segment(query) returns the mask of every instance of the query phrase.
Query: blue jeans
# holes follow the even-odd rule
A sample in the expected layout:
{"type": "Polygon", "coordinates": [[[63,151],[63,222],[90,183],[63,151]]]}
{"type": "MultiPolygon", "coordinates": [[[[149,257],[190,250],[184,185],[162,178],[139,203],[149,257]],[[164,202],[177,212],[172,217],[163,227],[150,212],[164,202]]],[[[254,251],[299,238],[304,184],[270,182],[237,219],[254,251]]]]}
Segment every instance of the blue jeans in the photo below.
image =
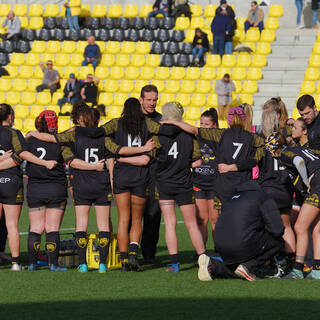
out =
{"type": "Polygon", "coordinates": [[[78,16],[73,16],[72,17],[71,12],[72,11],[68,10],[67,9],[66,14],[70,30],[71,29],[80,30],[78,19],[78,16]]]}
{"type": "MultiPolygon", "coordinates": [[[[248,29],[252,27],[250,23],[248,23],[250,22],[246,20],[244,25],[245,31],[246,33],[248,29]]],[[[264,24],[261,20],[261,22],[259,22],[257,27],[259,28],[260,34],[261,32],[264,28],[264,24]]]]}
{"type": "Polygon", "coordinates": [[[295,0],[295,2],[297,10],[297,24],[298,26],[301,22],[301,18],[303,7],[303,0],[295,0]]]}
{"type": "Polygon", "coordinates": [[[233,50],[233,43],[232,41],[228,41],[226,42],[225,43],[225,54],[232,54],[233,50]]]}
{"type": "Polygon", "coordinates": [[[60,99],[59,99],[57,103],[59,106],[61,110],[63,104],[68,103],[68,102],[73,105],[73,104],[79,100],[81,100],[77,97],[72,97],[69,101],[69,98],[68,97],[64,97],[60,99]]]}
{"type": "Polygon", "coordinates": [[[92,64],[94,71],[96,68],[98,63],[98,59],[94,59],[92,62],[88,62],[86,59],[82,62],[82,66],[87,66],[88,64],[92,64]]]}
{"type": "MultiPolygon", "coordinates": [[[[316,26],[317,24],[317,10],[312,10],[312,20],[313,26],[316,26]]],[[[318,1],[318,9],[320,6],[320,1],[318,1]]]]}
{"type": "Polygon", "coordinates": [[[194,47],[192,51],[193,58],[195,58],[195,57],[200,60],[203,55],[206,51],[207,51],[209,50],[203,47],[201,48],[194,47]]]}
{"type": "Polygon", "coordinates": [[[161,14],[165,17],[168,17],[168,11],[166,11],[163,9],[159,9],[156,11],[151,11],[148,15],[149,19],[151,17],[155,17],[156,15],[161,14]]]}
{"type": "Polygon", "coordinates": [[[215,36],[214,34],[213,49],[213,54],[217,54],[219,53],[221,57],[223,56],[224,52],[225,41],[225,37],[223,36],[215,36]]]}

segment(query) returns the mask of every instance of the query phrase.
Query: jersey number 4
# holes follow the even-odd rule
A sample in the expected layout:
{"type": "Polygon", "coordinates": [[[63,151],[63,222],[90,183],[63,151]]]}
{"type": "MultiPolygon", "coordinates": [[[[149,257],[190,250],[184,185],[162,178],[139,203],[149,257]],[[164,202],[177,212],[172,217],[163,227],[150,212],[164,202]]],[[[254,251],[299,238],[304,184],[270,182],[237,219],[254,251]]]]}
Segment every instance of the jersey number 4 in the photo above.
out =
{"type": "Polygon", "coordinates": [[[177,142],[174,142],[169,151],[168,150],[168,155],[171,156],[173,156],[174,159],[177,159],[179,153],[178,150],[177,142]]]}
{"type": "Polygon", "coordinates": [[[243,145],[243,143],[241,143],[233,142],[233,146],[237,148],[236,149],[234,153],[233,154],[232,158],[235,159],[236,159],[239,153],[240,152],[243,145]]]}
{"type": "Polygon", "coordinates": [[[86,148],[85,151],[85,161],[88,163],[94,164],[98,162],[99,160],[98,154],[97,154],[99,150],[98,148],[86,148]]]}

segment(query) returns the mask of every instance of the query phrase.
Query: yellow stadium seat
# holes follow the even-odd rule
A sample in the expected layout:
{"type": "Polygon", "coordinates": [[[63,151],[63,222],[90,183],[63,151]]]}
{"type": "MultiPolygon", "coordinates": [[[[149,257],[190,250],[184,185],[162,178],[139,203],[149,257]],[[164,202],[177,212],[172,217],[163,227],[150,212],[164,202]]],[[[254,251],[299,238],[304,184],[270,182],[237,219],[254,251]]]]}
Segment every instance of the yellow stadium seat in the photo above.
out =
{"type": "Polygon", "coordinates": [[[3,17],[8,15],[8,14],[11,9],[10,5],[8,4],[0,4],[0,16],[4,16],[3,17]]]}
{"type": "Polygon", "coordinates": [[[39,65],[40,61],[40,55],[36,53],[32,53],[32,52],[27,54],[26,60],[25,62],[27,66],[35,66],[39,65]]]}
{"type": "Polygon", "coordinates": [[[245,37],[245,33],[244,30],[242,30],[236,29],[235,32],[235,34],[233,38],[233,41],[238,42],[240,43],[244,41],[246,36],[245,37]]]}
{"type": "Polygon", "coordinates": [[[249,54],[239,54],[237,60],[237,67],[246,68],[250,66],[251,62],[251,55],[249,54]]]}
{"type": "Polygon", "coordinates": [[[259,41],[260,37],[260,32],[258,28],[251,28],[247,31],[245,41],[248,42],[255,42],[259,41]]]}
{"type": "Polygon", "coordinates": [[[234,68],[233,69],[231,75],[231,79],[234,80],[238,80],[240,81],[246,79],[247,74],[246,73],[246,68],[236,67],[234,68]]]}
{"type": "Polygon", "coordinates": [[[269,17],[282,17],[283,15],[283,6],[281,5],[277,5],[273,4],[275,5],[270,5],[269,10],[269,17]]]}
{"type": "Polygon", "coordinates": [[[226,74],[231,74],[231,72],[230,68],[228,68],[220,67],[217,72],[217,74],[216,78],[219,79],[224,78],[222,77],[226,74]]]}
{"type": "Polygon", "coordinates": [[[190,24],[189,19],[186,17],[181,17],[181,16],[176,19],[175,29],[180,30],[185,30],[189,28],[190,24]]]}
{"type": "MultiPolygon", "coordinates": [[[[58,121],[58,133],[63,132],[70,129],[71,127],[70,120],[68,119],[59,118],[58,121]]],[[[64,107],[67,105],[62,106],[64,107]]],[[[63,109],[62,112],[64,111],[63,109]]]]}
{"type": "Polygon", "coordinates": [[[23,123],[23,132],[27,132],[35,130],[35,123],[34,119],[25,119],[23,123]]]}
{"type": "Polygon", "coordinates": [[[227,54],[223,55],[221,66],[224,67],[231,68],[229,67],[234,67],[236,64],[236,56],[231,54],[227,54]]]}
{"type": "Polygon", "coordinates": [[[134,87],[134,82],[131,80],[122,80],[121,79],[120,84],[119,92],[124,93],[129,93],[133,91],[134,87]]]}
{"type": "Polygon", "coordinates": [[[195,92],[198,93],[205,94],[209,93],[209,92],[211,88],[211,82],[207,80],[198,80],[197,83],[195,92]]]}
{"type": "Polygon", "coordinates": [[[120,54],[118,55],[117,55],[115,64],[116,66],[125,67],[129,65],[130,61],[130,55],[126,54],[120,54]]]}
{"type": "Polygon", "coordinates": [[[186,118],[185,122],[193,126],[197,126],[197,121],[193,120],[187,120],[186,118]]]}
{"type": "Polygon", "coordinates": [[[80,68],[79,77],[80,79],[84,79],[86,78],[88,74],[94,74],[94,71],[92,66],[91,65],[89,66],[85,66],[80,68]]]}
{"type": "Polygon", "coordinates": [[[267,55],[271,53],[271,48],[270,43],[266,42],[259,42],[257,45],[257,47],[255,51],[255,54],[258,54],[267,55]]]}
{"type": "Polygon", "coordinates": [[[233,80],[234,86],[235,84],[236,91],[233,93],[239,94],[237,93],[241,93],[242,87],[241,81],[235,80],[233,80]]]}
{"type": "Polygon", "coordinates": [[[5,69],[8,71],[9,75],[10,76],[4,76],[7,78],[16,78],[18,74],[18,70],[17,66],[10,65],[6,65],[8,66],[5,66],[5,69]]]}
{"type": "Polygon", "coordinates": [[[66,66],[70,64],[70,61],[69,54],[68,54],[60,53],[62,54],[58,54],[56,55],[55,64],[57,66],[66,66]]]}
{"type": "Polygon", "coordinates": [[[276,38],[274,30],[272,30],[264,29],[263,31],[262,29],[260,40],[262,42],[271,42],[275,41],[276,38]]]}
{"type": "Polygon", "coordinates": [[[257,68],[252,67],[248,68],[247,76],[247,80],[254,80],[256,81],[262,79],[262,73],[261,68],[257,68]]]}
{"type": "Polygon", "coordinates": [[[51,96],[50,92],[46,91],[42,91],[37,94],[36,103],[42,105],[47,105],[51,103],[51,96]]]}
{"type": "Polygon", "coordinates": [[[178,92],[180,88],[180,84],[179,81],[175,80],[167,80],[166,83],[165,87],[165,91],[163,92],[168,93],[176,93],[178,92]]]}
{"type": "Polygon", "coordinates": [[[320,95],[318,94],[317,93],[314,97],[316,106],[317,106],[317,110],[319,110],[320,102],[320,95]]]}
{"type": "Polygon", "coordinates": [[[24,105],[16,105],[15,110],[15,118],[24,119],[28,118],[29,112],[29,107],[24,105]]]}
{"type": "Polygon", "coordinates": [[[42,80],[40,79],[29,79],[28,82],[28,91],[36,92],[34,91],[36,91],[36,87],[40,85],[42,82],[42,80]]]}
{"type": "Polygon", "coordinates": [[[34,118],[33,119],[39,116],[40,113],[44,110],[44,106],[42,105],[32,105],[30,109],[30,118],[34,118]]]}
{"type": "Polygon", "coordinates": [[[188,66],[187,71],[185,75],[185,79],[188,80],[196,80],[200,78],[200,68],[196,67],[189,67],[188,66]]]}
{"type": "Polygon", "coordinates": [[[16,16],[22,17],[26,15],[27,13],[27,5],[25,4],[15,4],[13,9],[16,16]]]}
{"type": "Polygon", "coordinates": [[[27,87],[27,81],[24,79],[16,79],[13,81],[12,88],[15,91],[22,92],[26,91],[27,87]]]}
{"type": "Polygon", "coordinates": [[[193,42],[193,41],[195,34],[195,30],[193,29],[188,29],[186,33],[186,36],[184,41],[187,42],[193,42]]]}
{"type": "Polygon", "coordinates": [[[46,42],[44,41],[39,41],[37,40],[33,42],[31,52],[37,53],[41,53],[45,52],[46,48],[46,42]]]}
{"type": "Polygon", "coordinates": [[[297,108],[295,107],[292,112],[292,116],[291,117],[295,120],[297,120],[300,116],[300,114],[297,108]]]}
{"type": "Polygon", "coordinates": [[[44,11],[43,16],[46,17],[57,17],[59,14],[59,6],[56,4],[47,4],[44,11]]]}
{"type": "Polygon", "coordinates": [[[216,54],[210,54],[208,55],[207,56],[206,63],[206,67],[210,67],[215,68],[219,67],[221,64],[221,59],[220,55],[216,54]]]}
{"type": "Polygon", "coordinates": [[[33,77],[37,79],[43,79],[43,73],[40,67],[38,66],[36,66],[34,70],[34,74],[33,77]]]}
{"type": "Polygon", "coordinates": [[[62,77],[64,73],[63,69],[65,69],[61,66],[54,66],[54,68],[53,69],[57,71],[59,73],[60,79],[62,77]]]}
{"type": "Polygon", "coordinates": [[[110,79],[113,79],[118,80],[124,78],[124,69],[121,67],[116,66],[111,68],[110,69],[110,79]]]}
{"type": "Polygon", "coordinates": [[[101,59],[100,64],[102,66],[110,67],[114,65],[115,63],[115,56],[112,54],[103,54],[101,59]]]}
{"type": "Polygon", "coordinates": [[[158,93],[162,93],[165,89],[165,82],[162,80],[153,80],[152,83],[152,85],[156,86],[158,90],[158,93]]]}
{"type": "Polygon", "coordinates": [[[104,104],[106,106],[112,105],[113,101],[113,97],[112,93],[109,93],[103,92],[99,94],[98,103],[99,104],[104,104]]]}
{"type": "Polygon", "coordinates": [[[145,63],[145,59],[144,55],[133,54],[132,56],[131,54],[131,65],[137,67],[142,67],[145,63]]]}
{"type": "Polygon", "coordinates": [[[204,26],[204,18],[202,17],[192,17],[190,25],[190,28],[193,29],[200,28],[201,30],[204,26]]]}
{"type": "MultiPolygon", "coordinates": [[[[70,74],[72,73],[76,74],[75,75],[77,79],[78,77],[79,72],[77,67],[73,66],[69,66],[71,65],[68,66],[64,68],[63,77],[66,79],[68,79],[70,74]]],[[[98,67],[97,68],[98,70],[98,67]]]]}
{"type": "Polygon", "coordinates": [[[112,119],[121,117],[121,115],[123,110],[123,106],[114,106],[110,107],[107,114],[108,118],[108,119],[112,119]]]}
{"type": "Polygon", "coordinates": [[[130,66],[126,68],[125,77],[125,79],[130,80],[135,80],[139,78],[140,73],[139,68],[131,66],[130,66]]]}
{"type": "Polygon", "coordinates": [[[250,94],[254,94],[259,91],[258,90],[257,82],[255,81],[247,80],[249,81],[244,81],[242,88],[242,92],[245,93],[250,94]]]}
{"type": "MultiPolygon", "coordinates": [[[[19,77],[25,79],[30,79],[33,75],[34,71],[32,66],[27,66],[23,65],[25,66],[21,66],[19,70],[19,77]]],[[[42,76],[43,78],[43,74],[42,72],[42,76]]]]}
{"type": "Polygon", "coordinates": [[[60,111],[60,107],[56,105],[50,105],[46,107],[46,110],[51,110],[55,112],[56,112],[57,115],[60,111]]]}
{"type": "Polygon", "coordinates": [[[202,16],[202,6],[200,5],[192,4],[194,5],[190,5],[190,9],[192,14],[192,17],[198,17],[202,16]]]}
{"type": "Polygon", "coordinates": [[[107,79],[109,74],[109,69],[107,67],[101,66],[97,66],[97,68],[95,70],[95,76],[101,80],[107,79]]]}
{"type": "Polygon", "coordinates": [[[20,22],[21,24],[21,28],[23,29],[27,28],[29,24],[28,17],[19,17],[20,22]]]}
{"type": "Polygon", "coordinates": [[[318,68],[320,67],[320,55],[311,55],[309,61],[309,67],[313,67],[318,68]]]}
{"type": "Polygon", "coordinates": [[[43,8],[41,4],[31,4],[29,8],[28,16],[31,17],[38,17],[42,16],[43,12],[43,8]]]}
{"type": "Polygon", "coordinates": [[[142,67],[140,72],[140,76],[139,78],[143,80],[152,80],[154,76],[154,69],[153,67],[145,66],[146,67],[142,67]]]}
{"type": "Polygon", "coordinates": [[[117,92],[119,88],[119,85],[118,80],[111,80],[109,79],[105,81],[104,86],[104,91],[111,93],[117,92]]]}
{"type": "Polygon", "coordinates": [[[23,93],[21,97],[21,103],[24,105],[32,105],[34,104],[36,100],[36,96],[34,92],[29,92],[27,91],[23,93]]]}
{"type": "Polygon", "coordinates": [[[189,106],[191,102],[190,94],[180,93],[178,93],[176,97],[176,101],[177,101],[183,105],[184,106],[189,106]]]}
{"type": "Polygon", "coordinates": [[[63,98],[64,94],[63,92],[54,92],[54,94],[53,94],[51,103],[54,105],[56,105],[59,99],[63,98]]]}
{"type": "Polygon", "coordinates": [[[155,75],[155,79],[161,80],[165,80],[169,78],[172,74],[174,69],[173,67],[171,72],[170,73],[170,68],[166,67],[158,67],[156,70],[155,75]]]}
{"type": "Polygon", "coordinates": [[[319,55],[320,53],[320,42],[315,42],[313,48],[312,54],[317,55],[319,55]]]}
{"type": "Polygon", "coordinates": [[[93,6],[92,15],[91,13],[92,17],[97,17],[102,18],[106,16],[107,10],[106,5],[99,5],[97,4],[93,6]]]}
{"type": "Polygon", "coordinates": [[[113,18],[119,18],[122,14],[122,5],[120,4],[112,4],[109,6],[109,10],[107,16],[113,18]]]}
{"type": "MultiPolygon", "coordinates": [[[[320,93],[320,83],[319,81],[316,88],[316,92],[319,93],[320,93]]],[[[316,104],[316,105],[320,107],[320,104],[316,104]]]]}
{"type": "Polygon", "coordinates": [[[237,20],[237,29],[240,30],[244,30],[244,24],[247,18],[245,17],[239,17],[235,20],[237,20]]]}
{"type": "Polygon", "coordinates": [[[0,102],[3,103],[5,102],[5,93],[0,91],[0,102]]]}
{"type": "Polygon", "coordinates": [[[195,107],[193,106],[188,108],[187,109],[185,115],[185,119],[188,120],[196,120],[200,119],[201,115],[201,112],[199,107],[195,107]]]}
{"type": "Polygon", "coordinates": [[[160,99],[159,103],[157,103],[161,106],[163,106],[165,103],[174,101],[175,99],[175,98],[174,94],[168,93],[162,93],[160,99]]]}
{"type": "Polygon", "coordinates": [[[14,52],[11,57],[10,64],[16,66],[20,66],[24,64],[25,60],[24,53],[18,53],[14,52]]]}
{"type": "Polygon", "coordinates": [[[125,7],[124,11],[123,16],[129,18],[134,18],[138,16],[138,6],[133,4],[127,4],[125,7]]]}
{"type": "Polygon", "coordinates": [[[124,93],[117,93],[116,95],[115,93],[114,100],[113,104],[116,106],[123,106],[125,102],[128,98],[128,95],[124,93]]]}
{"type": "Polygon", "coordinates": [[[62,42],[61,53],[69,54],[73,53],[76,49],[76,42],[74,41],[64,41],[62,42]]]}
{"type": "Polygon", "coordinates": [[[215,79],[216,75],[216,73],[215,68],[210,67],[206,66],[202,69],[202,70],[201,74],[200,79],[205,80],[210,80],[215,79]]]}
{"type": "Polygon", "coordinates": [[[60,79],[60,83],[59,81],[60,85],[60,88],[56,90],[59,92],[63,92],[63,90],[68,80],[69,79],[60,79]]]}
{"type": "Polygon", "coordinates": [[[206,96],[204,94],[194,93],[191,98],[191,106],[196,107],[202,107],[206,105],[206,96]]]}
{"type": "Polygon", "coordinates": [[[59,17],[62,18],[66,16],[66,7],[62,6],[60,12],[59,17]]]}
{"type": "Polygon", "coordinates": [[[304,80],[315,81],[319,79],[319,69],[317,68],[307,68],[305,73],[304,80]]]}
{"type": "Polygon", "coordinates": [[[251,105],[253,105],[253,98],[251,94],[250,94],[243,93],[239,94],[239,104],[247,103],[251,105]]]}
{"type": "Polygon", "coordinates": [[[60,46],[60,42],[58,41],[49,41],[47,42],[46,53],[50,53],[54,54],[59,53],[61,49],[60,46]]]}
{"type": "MultiPolygon", "coordinates": [[[[134,92],[139,93],[141,92],[142,87],[148,84],[148,81],[144,80],[137,80],[136,82],[135,80],[134,92]]],[[[159,91],[159,86],[158,89],[159,91]]]]}
{"type": "Polygon", "coordinates": [[[123,43],[122,41],[121,48],[121,54],[131,54],[135,52],[135,43],[131,41],[124,41],[123,43]]]}
{"type": "Polygon", "coordinates": [[[213,17],[215,16],[215,12],[218,6],[214,4],[209,4],[207,5],[206,6],[204,12],[204,17],[213,17]]]}
{"type": "Polygon", "coordinates": [[[279,23],[278,18],[270,17],[268,17],[265,21],[264,27],[265,29],[276,30],[279,28],[279,23]]]}
{"type": "Polygon", "coordinates": [[[180,89],[179,93],[185,93],[190,94],[194,92],[195,90],[195,81],[191,80],[184,80],[181,82],[180,89]]]}
{"type": "Polygon", "coordinates": [[[154,54],[148,54],[147,57],[146,62],[146,66],[155,67],[159,66],[160,64],[160,55],[154,54]]]}
{"type": "Polygon", "coordinates": [[[103,41],[95,41],[95,43],[99,46],[100,50],[100,52],[104,52],[105,50],[105,42],[103,41]]]}
{"type": "Polygon", "coordinates": [[[0,91],[7,92],[11,89],[12,85],[11,84],[11,79],[0,78],[0,91]]]}
{"type": "Polygon", "coordinates": [[[140,17],[147,18],[149,13],[153,10],[152,8],[152,4],[143,4],[141,7],[139,15],[140,17]]]}
{"type": "Polygon", "coordinates": [[[45,52],[45,54],[44,52],[41,56],[41,61],[46,62],[49,60],[54,61],[55,56],[54,54],[45,52]]]}
{"type": "Polygon", "coordinates": [[[263,68],[264,67],[267,65],[267,60],[265,55],[254,55],[253,54],[252,59],[251,67],[263,68]]]}
{"type": "Polygon", "coordinates": [[[182,80],[185,76],[185,68],[183,67],[174,67],[171,69],[170,78],[170,79],[175,80],[182,80]]]}
{"type": "Polygon", "coordinates": [[[228,122],[225,120],[220,120],[218,121],[219,125],[219,129],[220,128],[224,129],[229,128],[228,122]]]}
{"type": "Polygon", "coordinates": [[[91,16],[91,12],[90,5],[88,4],[84,4],[86,5],[81,5],[81,10],[80,17],[89,17],[91,16]]]}
{"type": "Polygon", "coordinates": [[[307,94],[311,95],[316,91],[315,84],[313,81],[303,81],[300,88],[300,93],[303,94],[307,94]]]}
{"type": "Polygon", "coordinates": [[[120,46],[120,42],[112,41],[108,41],[107,43],[105,52],[111,54],[117,54],[119,53],[121,49],[120,46]]]}
{"type": "Polygon", "coordinates": [[[138,42],[136,45],[135,53],[137,54],[141,54],[144,55],[149,53],[150,51],[150,43],[148,42],[140,41],[142,42],[138,42]]]}
{"type": "Polygon", "coordinates": [[[20,93],[18,92],[13,91],[9,91],[8,93],[7,91],[6,99],[6,103],[12,105],[12,106],[15,105],[19,104],[20,100],[20,93]]]}
{"type": "Polygon", "coordinates": [[[75,50],[75,53],[78,53],[82,54],[82,57],[85,50],[85,47],[89,44],[85,41],[78,41],[77,44],[77,46],[75,50]]]}

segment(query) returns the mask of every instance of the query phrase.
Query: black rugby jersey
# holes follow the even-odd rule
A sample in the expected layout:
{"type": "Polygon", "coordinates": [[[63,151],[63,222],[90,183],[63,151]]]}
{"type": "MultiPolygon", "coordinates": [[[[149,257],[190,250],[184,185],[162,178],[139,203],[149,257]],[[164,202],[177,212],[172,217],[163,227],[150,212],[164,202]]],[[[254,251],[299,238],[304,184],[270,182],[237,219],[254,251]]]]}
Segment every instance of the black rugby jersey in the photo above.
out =
{"type": "Polygon", "coordinates": [[[308,125],[307,128],[308,142],[310,149],[320,150],[320,114],[318,114],[318,115],[311,124],[308,125]]]}
{"type": "MultiPolygon", "coordinates": [[[[20,153],[27,150],[25,140],[22,134],[19,130],[12,128],[8,126],[0,126],[0,155],[3,155],[7,151],[12,150],[13,153],[11,157],[18,163],[22,163],[23,160],[19,157],[20,153]]],[[[10,174],[17,175],[22,177],[22,171],[19,165],[5,170],[1,170],[0,172],[5,172],[10,174]]]]}
{"type": "Polygon", "coordinates": [[[31,182],[44,183],[50,181],[59,183],[66,184],[66,177],[63,165],[63,160],[60,147],[57,143],[50,143],[39,140],[33,137],[27,140],[27,147],[28,151],[37,157],[41,159],[48,160],[54,160],[58,162],[57,166],[51,170],[48,170],[46,167],[35,164],[28,162],[26,168],[29,179],[29,183],[31,182]]]}

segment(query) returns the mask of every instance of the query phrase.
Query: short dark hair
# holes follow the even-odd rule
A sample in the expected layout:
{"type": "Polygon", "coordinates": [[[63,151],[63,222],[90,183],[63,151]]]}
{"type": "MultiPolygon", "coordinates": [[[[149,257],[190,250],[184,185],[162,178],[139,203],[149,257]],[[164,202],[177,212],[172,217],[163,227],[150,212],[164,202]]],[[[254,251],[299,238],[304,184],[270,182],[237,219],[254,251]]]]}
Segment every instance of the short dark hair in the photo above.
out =
{"type": "Polygon", "coordinates": [[[250,3],[257,5],[258,4],[257,1],[253,1],[250,3]]]}
{"type": "Polygon", "coordinates": [[[315,106],[315,101],[313,97],[311,95],[305,94],[300,97],[297,102],[297,108],[299,111],[303,111],[306,107],[314,108],[315,106]]]}
{"type": "Polygon", "coordinates": [[[226,73],[227,74],[224,74],[223,78],[226,78],[230,79],[230,74],[226,73]]]}
{"type": "Polygon", "coordinates": [[[158,90],[156,86],[154,85],[144,85],[146,86],[142,87],[140,95],[141,98],[144,98],[144,93],[147,92],[154,92],[158,94],[158,90]]]}

